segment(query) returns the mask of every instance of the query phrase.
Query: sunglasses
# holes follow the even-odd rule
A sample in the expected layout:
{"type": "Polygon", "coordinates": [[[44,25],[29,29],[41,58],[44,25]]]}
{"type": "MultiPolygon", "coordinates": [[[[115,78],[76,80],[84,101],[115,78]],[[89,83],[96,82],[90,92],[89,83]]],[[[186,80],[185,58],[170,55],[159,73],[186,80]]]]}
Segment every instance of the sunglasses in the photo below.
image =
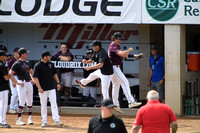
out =
{"type": "Polygon", "coordinates": [[[121,38],[116,39],[122,41],[122,38],[121,38]]]}

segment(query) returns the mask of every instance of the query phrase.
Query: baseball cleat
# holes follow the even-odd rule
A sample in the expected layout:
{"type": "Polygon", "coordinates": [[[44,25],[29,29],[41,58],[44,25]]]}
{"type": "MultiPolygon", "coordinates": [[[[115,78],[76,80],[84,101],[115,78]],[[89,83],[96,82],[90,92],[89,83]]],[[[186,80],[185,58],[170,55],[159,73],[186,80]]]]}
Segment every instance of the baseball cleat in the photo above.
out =
{"type": "Polygon", "coordinates": [[[11,128],[11,126],[7,124],[2,124],[3,128],[11,128]]]}
{"type": "Polygon", "coordinates": [[[82,88],[83,88],[87,87],[81,83],[80,80],[76,79],[73,81],[82,88]]]}
{"type": "Polygon", "coordinates": [[[129,108],[132,108],[138,106],[142,104],[142,102],[134,102],[129,104],[129,108]]]}
{"type": "Polygon", "coordinates": [[[113,108],[117,111],[117,112],[122,114],[123,113],[124,113],[119,106],[117,106],[113,108]]]}
{"type": "Polygon", "coordinates": [[[64,124],[60,121],[54,121],[54,125],[58,126],[62,126],[64,124]]]}
{"type": "Polygon", "coordinates": [[[31,118],[29,118],[28,121],[28,125],[34,125],[34,124],[31,118]]]}
{"type": "Polygon", "coordinates": [[[42,129],[43,127],[47,127],[47,123],[42,123],[41,125],[42,129]]]}
{"type": "Polygon", "coordinates": [[[142,53],[138,54],[136,54],[133,56],[137,59],[143,58],[144,56],[144,54],[142,53]]]}
{"type": "Polygon", "coordinates": [[[9,110],[8,112],[11,114],[16,114],[18,112],[15,110],[9,110]]]}
{"type": "Polygon", "coordinates": [[[26,123],[21,120],[17,120],[16,125],[26,125],[26,123]]]}

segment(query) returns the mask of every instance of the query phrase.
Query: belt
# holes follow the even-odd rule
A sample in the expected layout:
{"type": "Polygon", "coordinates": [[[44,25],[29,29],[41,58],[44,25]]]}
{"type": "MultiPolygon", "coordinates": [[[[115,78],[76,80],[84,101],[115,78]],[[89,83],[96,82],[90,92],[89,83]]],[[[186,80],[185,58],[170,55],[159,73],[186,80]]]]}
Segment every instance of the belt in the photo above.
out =
{"type": "Polygon", "coordinates": [[[30,82],[32,80],[22,80],[20,81],[26,82],[30,82]]]}
{"type": "Polygon", "coordinates": [[[121,65],[112,65],[116,67],[121,67],[121,65]]]}

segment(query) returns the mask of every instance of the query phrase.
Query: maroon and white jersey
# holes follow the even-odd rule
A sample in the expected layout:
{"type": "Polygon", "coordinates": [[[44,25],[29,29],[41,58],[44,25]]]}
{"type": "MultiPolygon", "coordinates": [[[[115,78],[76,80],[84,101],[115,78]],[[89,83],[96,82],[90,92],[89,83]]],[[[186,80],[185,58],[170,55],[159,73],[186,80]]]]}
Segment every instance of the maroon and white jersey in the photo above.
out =
{"type": "Polygon", "coordinates": [[[109,57],[113,65],[122,65],[122,57],[118,56],[117,53],[118,52],[121,50],[120,45],[118,45],[112,42],[109,47],[108,54],[109,52],[109,57]]]}

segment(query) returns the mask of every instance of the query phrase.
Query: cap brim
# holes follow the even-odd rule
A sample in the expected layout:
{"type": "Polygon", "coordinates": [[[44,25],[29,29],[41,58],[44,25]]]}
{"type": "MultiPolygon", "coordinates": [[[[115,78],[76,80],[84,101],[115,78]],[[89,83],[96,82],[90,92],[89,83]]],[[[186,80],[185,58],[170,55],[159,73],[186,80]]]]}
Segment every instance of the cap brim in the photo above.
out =
{"type": "Polygon", "coordinates": [[[117,107],[113,104],[105,106],[104,107],[108,108],[117,107]]]}

